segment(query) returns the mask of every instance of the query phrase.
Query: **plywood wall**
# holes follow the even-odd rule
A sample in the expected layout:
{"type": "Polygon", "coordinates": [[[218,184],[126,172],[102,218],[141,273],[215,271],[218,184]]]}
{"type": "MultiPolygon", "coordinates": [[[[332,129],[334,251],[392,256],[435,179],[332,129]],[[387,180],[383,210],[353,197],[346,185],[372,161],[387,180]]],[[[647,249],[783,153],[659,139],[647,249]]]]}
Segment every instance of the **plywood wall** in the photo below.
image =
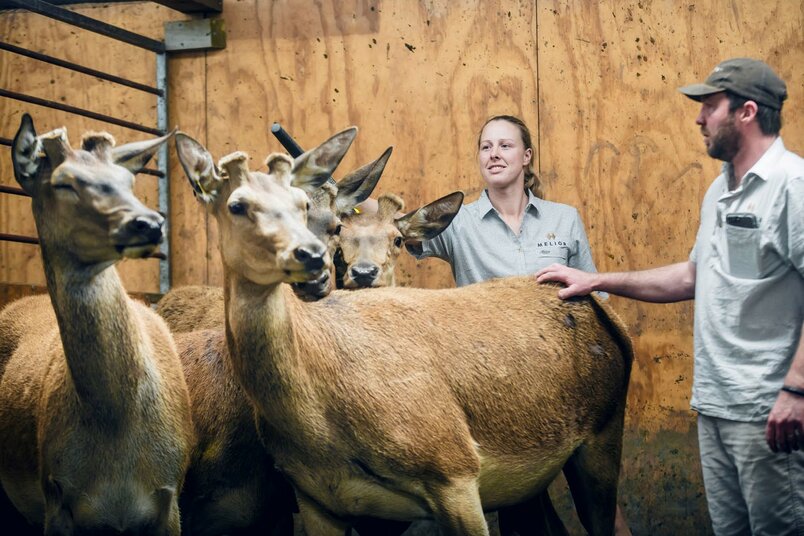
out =
{"type": "MultiPolygon", "coordinates": [[[[377,192],[399,193],[412,208],[455,190],[464,190],[471,201],[478,196],[482,183],[474,161],[477,131],[487,116],[505,112],[523,117],[534,133],[539,170],[549,199],[577,206],[585,222],[598,268],[605,271],[646,268],[686,259],[697,229],[699,204],[719,165],[705,154],[695,121],[697,106],[677,92],[676,87],[703,79],[720,59],[737,56],[764,57],[788,83],[790,98],[785,106],[783,135],[787,147],[804,154],[804,37],[804,13],[798,0],[671,1],[335,0],[225,0],[224,11],[228,42],[226,50],[173,56],[169,63],[171,122],[205,143],[217,158],[238,149],[250,153],[254,168],[280,147],[268,129],[277,120],[305,147],[312,147],[346,126],[357,125],[361,131],[335,178],[376,157],[390,144],[395,149],[377,192]]],[[[621,502],[637,534],[707,534],[694,425],[688,402],[692,375],[692,304],[659,306],[613,298],[612,303],[630,326],[637,352],[629,398],[621,502]]],[[[34,15],[2,14],[0,32],[4,40],[132,77],[150,80],[154,69],[146,55],[132,60],[114,46],[34,15]]],[[[215,226],[194,199],[174,158],[171,191],[173,284],[222,283],[215,226]]],[[[119,94],[105,83],[76,74],[56,81],[51,69],[26,64],[0,51],[0,88],[25,87],[46,98],[65,99],[79,106],[98,105],[108,113],[141,122],[155,121],[154,104],[146,98],[119,94]]],[[[101,5],[76,8],[83,13],[158,38],[162,21],[186,17],[148,2],[125,5],[101,5]]],[[[43,281],[35,247],[0,244],[0,280],[37,284],[43,281]]],[[[97,125],[0,99],[0,136],[12,137],[22,110],[30,109],[42,131],[69,122],[71,135],[97,125]]],[[[452,285],[449,270],[442,261],[402,259],[402,283],[429,288],[452,285]]],[[[26,201],[0,197],[0,232],[32,233],[26,201]]],[[[133,291],[158,289],[155,261],[124,264],[123,273],[133,291]]],[[[0,154],[1,181],[12,182],[8,154],[0,154]]],[[[153,206],[156,195],[143,176],[139,193],[153,206]]],[[[121,141],[137,135],[109,127],[121,141]]]]}
{"type": "MultiPolygon", "coordinates": [[[[0,50],[0,88],[99,113],[156,129],[156,96],[9,52],[0,50]]],[[[0,14],[0,40],[21,47],[151,86],[155,86],[156,62],[154,53],[24,11],[8,11],[0,14]]],[[[150,134],[8,98],[0,98],[0,138],[13,138],[24,112],[32,114],[37,132],[42,133],[65,125],[71,145],[78,146],[83,133],[88,130],[105,130],[114,136],[118,144],[150,138],[150,134]]],[[[162,39],[162,20],[186,18],[181,13],[147,2],[127,5],[84,5],[75,10],[82,14],[155,39],[162,39]]],[[[0,242],[0,282],[42,285],[45,281],[38,247],[27,244],[0,242]]],[[[35,225],[30,215],[30,199],[0,194],[0,232],[36,237],[35,225]]],[[[159,292],[159,268],[156,260],[122,262],[119,266],[124,283],[133,291],[159,292]]],[[[157,207],[158,197],[155,176],[140,174],[134,191],[148,206],[157,207]]],[[[0,155],[0,184],[15,186],[9,149],[3,146],[0,155]]]]}

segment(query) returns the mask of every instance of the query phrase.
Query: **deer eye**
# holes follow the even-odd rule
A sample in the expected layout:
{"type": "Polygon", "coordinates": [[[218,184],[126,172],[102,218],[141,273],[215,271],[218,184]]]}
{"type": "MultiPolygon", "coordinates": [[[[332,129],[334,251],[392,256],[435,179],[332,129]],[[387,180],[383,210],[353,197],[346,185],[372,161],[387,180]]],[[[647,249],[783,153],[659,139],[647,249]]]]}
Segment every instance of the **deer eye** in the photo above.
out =
{"type": "Polygon", "coordinates": [[[57,190],[70,191],[75,191],[74,187],[71,184],[67,183],[56,183],[58,184],[53,184],[53,188],[57,190]]]}
{"type": "Polygon", "coordinates": [[[244,203],[238,201],[234,201],[227,206],[231,214],[236,215],[243,215],[246,213],[247,207],[244,203]]]}
{"type": "Polygon", "coordinates": [[[403,240],[403,238],[398,236],[399,237],[395,237],[394,242],[394,246],[398,248],[402,246],[403,240]]]}

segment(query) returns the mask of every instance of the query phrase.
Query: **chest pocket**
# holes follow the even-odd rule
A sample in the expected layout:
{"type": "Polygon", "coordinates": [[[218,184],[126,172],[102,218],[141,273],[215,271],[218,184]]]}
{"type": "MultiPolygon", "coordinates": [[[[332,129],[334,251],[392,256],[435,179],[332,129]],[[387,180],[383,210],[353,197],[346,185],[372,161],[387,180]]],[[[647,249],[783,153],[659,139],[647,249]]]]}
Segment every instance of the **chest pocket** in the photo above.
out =
{"type": "Polygon", "coordinates": [[[756,279],[760,277],[760,250],[761,228],[746,228],[725,224],[725,233],[728,255],[729,272],[733,277],[748,279],[756,279]]]}
{"type": "Polygon", "coordinates": [[[550,245],[537,246],[535,253],[541,259],[547,260],[548,258],[552,262],[558,262],[563,264],[567,264],[570,251],[568,246],[562,245],[550,245]]]}

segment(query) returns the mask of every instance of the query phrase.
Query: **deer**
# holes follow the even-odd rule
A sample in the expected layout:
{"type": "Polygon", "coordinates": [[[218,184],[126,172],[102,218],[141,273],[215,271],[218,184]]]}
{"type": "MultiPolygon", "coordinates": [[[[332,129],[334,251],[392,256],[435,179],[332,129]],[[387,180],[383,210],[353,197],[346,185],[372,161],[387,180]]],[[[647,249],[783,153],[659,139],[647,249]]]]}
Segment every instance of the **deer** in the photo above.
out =
{"type": "Polygon", "coordinates": [[[552,285],[539,285],[528,276],[499,279],[455,289],[384,288],[332,295],[315,302],[301,302],[286,283],[313,280],[329,267],[326,246],[307,229],[305,193],[291,184],[322,184],[346,152],[357,131],[353,126],[296,159],[277,153],[267,159],[268,174],[249,170],[247,154],[238,151],[214,162],[211,154],[189,135],[178,133],[175,140],[179,159],[190,182],[206,193],[198,197],[218,223],[224,272],[225,334],[233,371],[259,414],[264,444],[295,489],[303,524],[310,534],[342,535],[356,516],[371,515],[394,520],[434,519],[446,535],[488,535],[483,511],[522,502],[542,492],[560,470],[565,469],[582,524],[593,535],[613,533],[625,405],[633,351],[624,325],[608,305],[594,296],[562,303],[552,285]]]}
{"type": "MultiPolygon", "coordinates": [[[[260,441],[253,406],[232,373],[224,338],[223,292],[221,288],[206,286],[184,286],[170,291],[158,303],[157,312],[164,317],[174,335],[190,393],[193,417],[198,437],[198,446],[192,458],[180,500],[185,532],[194,536],[207,536],[243,531],[271,533],[271,531],[290,532],[295,501],[293,492],[282,475],[275,471],[272,460],[260,441]]],[[[350,173],[335,185],[328,182],[318,187],[306,189],[308,208],[307,227],[332,250],[336,247],[342,214],[348,213],[371,194],[393,150],[389,147],[380,157],[350,173]]],[[[293,289],[302,300],[317,299],[332,292],[334,277],[329,270],[315,281],[298,283],[293,289]]]]}
{"type": "MultiPolygon", "coordinates": [[[[328,180],[321,186],[313,188],[303,185],[310,202],[307,221],[308,228],[328,246],[328,250],[333,258],[338,247],[343,218],[354,213],[355,208],[369,197],[376,186],[392,153],[392,147],[388,147],[378,158],[353,171],[338,182],[328,180]]],[[[222,328],[224,316],[223,303],[223,288],[201,285],[188,285],[172,289],[159,300],[156,310],[166,321],[173,334],[199,330],[222,328]]],[[[293,287],[301,299],[312,301],[326,297],[336,286],[335,264],[332,262],[330,270],[324,271],[317,281],[295,283],[293,287]]],[[[200,193],[194,190],[195,196],[200,193]]]]}
{"type": "MultiPolygon", "coordinates": [[[[461,208],[463,197],[462,192],[454,192],[421,207],[402,217],[400,213],[405,209],[405,202],[398,196],[389,192],[378,197],[378,212],[353,215],[344,218],[339,241],[339,258],[343,260],[344,288],[353,289],[396,286],[395,267],[403,246],[435,237],[449,225],[461,208]]],[[[546,490],[527,502],[500,512],[500,517],[508,522],[499,526],[503,536],[517,533],[521,529],[511,525],[509,516],[526,517],[529,533],[555,536],[568,534],[546,490]]],[[[433,531],[432,526],[419,523],[417,527],[418,533],[428,533],[433,531]]],[[[379,531],[388,532],[386,526],[380,526],[379,531]]]]}
{"type": "MultiPolygon", "coordinates": [[[[190,392],[199,445],[189,469],[180,502],[186,532],[193,535],[211,535],[246,529],[287,530],[289,513],[295,506],[294,494],[283,477],[274,471],[272,460],[260,442],[255,424],[253,407],[231,372],[223,335],[224,313],[222,288],[207,286],[185,286],[170,291],[157,305],[157,312],[164,317],[174,334],[190,392]]],[[[334,185],[329,181],[320,187],[306,190],[310,203],[307,226],[326,246],[331,257],[338,246],[342,225],[358,204],[365,200],[377,184],[391,152],[390,147],[376,160],[351,173],[334,185]]],[[[310,284],[298,284],[293,288],[302,300],[319,299],[331,292],[332,271],[325,271],[324,276],[310,284]]],[[[384,523],[379,527],[369,526],[370,520],[364,520],[358,525],[362,534],[374,532],[388,534],[399,529],[384,523]]],[[[436,218],[420,216],[421,226],[428,225],[436,218]]],[[[435,229],[417,234],[423,238],[436,235],[435,229]]],[[[441,221],[438,233],[452,220],[441,221]]],[[[461,205],[453,206],[453,216],[461,205]]]]}
{"type": "Polygon", "coordinates": [[[118,533],[179,536],[181,530],[178,498],[195,440],[187,388],[172,337],[164,321],[147,306],[129,298],[113,265],[124,258],[139,259],[154,255],[163,237],[164,217],[138,200],[133,193],[134,176],[172,135],[118,146],[108,133],[86,132],[78,149],[71,148],[64,128],[37,136],[30,114],[24,114],[11,147],[16,182],[32,197],[32,211],[39,237],[48,293],[11,302],[0,314],[0,480],[10,502],[31,523],[50,535],[118,533]]]}
{"type": "Polygon", "coordinates": [[[406,204],[399,196],[391,193],[382,194],[377,201],[378,208],[376,213],[353,214],[343,219],[339,242],[340,255],[343,260],[343,287],[347,289],[390,287],[396,286],[395,267],[404,244],[433,238],[448,227],[462,206],[464,194],[460,191],[451,193],[401,216],[406,204]]]}

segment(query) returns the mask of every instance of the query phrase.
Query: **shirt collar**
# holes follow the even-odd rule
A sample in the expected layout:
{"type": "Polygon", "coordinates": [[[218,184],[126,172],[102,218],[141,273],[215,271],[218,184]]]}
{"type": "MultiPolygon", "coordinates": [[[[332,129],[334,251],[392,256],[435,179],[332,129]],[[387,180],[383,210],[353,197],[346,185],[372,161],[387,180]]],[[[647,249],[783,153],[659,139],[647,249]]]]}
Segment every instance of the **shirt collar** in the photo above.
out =
{"type": "MultiPolygon", "coordinates": [[[[778,161],[786,151],[780,135],[775,140],[755,164],[750,168],[741,182],[741,186],[749,177],[754,176],[766,181],[770,179],[778,161]]],[[[721,171],[726,178],[731,174],[732,163],[726,162],[721,166],[721,171]]]]}
{"type": "MultiPolygon", "coordinates": [[[[495,210],[489,199],[487,189],[484,189],[481,194],[477,202],[478,209],[478,214],[481,220],[482,219],[491,212],[495,210]]],[[[528,196],[528,201],[526,207],[526,213],[529,206],[533,207],[538,213],[538,203],[541,202],[540,198],[534,195],[530,189],[525,189],[528,196]]]]}

